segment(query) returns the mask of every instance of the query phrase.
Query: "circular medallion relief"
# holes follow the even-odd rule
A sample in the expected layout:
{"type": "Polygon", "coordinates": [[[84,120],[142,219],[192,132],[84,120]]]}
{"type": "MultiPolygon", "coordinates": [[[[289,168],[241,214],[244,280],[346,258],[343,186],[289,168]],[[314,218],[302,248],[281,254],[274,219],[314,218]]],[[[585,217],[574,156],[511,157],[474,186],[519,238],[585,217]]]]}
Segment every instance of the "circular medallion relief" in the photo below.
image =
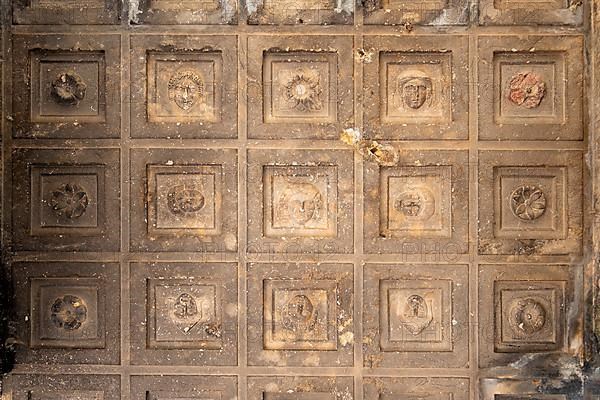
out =
{"type": "Polygon", "coordinates": [[[87,308],[82,299],[77,296],[71,295],[65,295],[65,296],[57,298],[51,306],[51,314],[50,318],[55,326],[61,329],[68,330],[76,330],[80,328],[82,324],[87,318],[87,308]]]}
{"type": "Polygon", "coordinates": [[[55,80],[51,84],[51,95],[56,102],[63,105],[77,105],[85,96],[87,87],[80,76],[74,72],[66,72],[58,75],[55,80]]]}
{"type": "Polygon", "coordinates": [[[527,298],[523,299],[519,299],[514,301],[510,308],[508,321],[511,328],[514,332],[520,335],[530,336],[542,330],[546,323],[546,311],[541,303],[531,298],[527,298]]]}
{"type": "Polygon", "coordinates": [[[545,212],[547,204],[546,197],[542,190],[535,186],[523,185],[513,190],[510,199],[511,210],[516,217],[522,220],[529,221],[534,220],[542,216],[545,212]]]}

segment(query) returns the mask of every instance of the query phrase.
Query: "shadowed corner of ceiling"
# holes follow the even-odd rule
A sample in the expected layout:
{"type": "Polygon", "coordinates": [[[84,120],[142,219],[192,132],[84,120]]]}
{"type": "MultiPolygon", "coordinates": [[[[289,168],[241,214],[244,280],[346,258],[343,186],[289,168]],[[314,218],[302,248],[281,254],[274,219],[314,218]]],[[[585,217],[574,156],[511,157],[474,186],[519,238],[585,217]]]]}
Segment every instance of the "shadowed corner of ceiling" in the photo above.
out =
{"type": "Polygon", "coordinates": [[[12,370],[15,360],[15,353],[14,348],[15,340],[14,335],[15,331],[14,318],[14,294],[9,276],[9,271],[3,260],[0,266],[0,396],[2,393],[2,380],[3,376],[12,370]]]}

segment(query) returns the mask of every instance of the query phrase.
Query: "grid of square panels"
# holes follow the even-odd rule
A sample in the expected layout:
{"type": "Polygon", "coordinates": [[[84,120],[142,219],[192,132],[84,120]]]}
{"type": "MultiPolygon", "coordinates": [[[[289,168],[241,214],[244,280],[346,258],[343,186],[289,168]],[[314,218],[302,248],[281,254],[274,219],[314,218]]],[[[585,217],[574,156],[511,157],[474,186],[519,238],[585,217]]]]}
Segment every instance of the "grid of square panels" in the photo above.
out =
{"type": "MultiPolygon", "coordinates": [[[[579,31],[555,33],[552,25],[580,26],[582,7],[546,2],[535,16],[524,16],[518,1],[480,3],[479,21],[483,26],[545,24],[545,32],[525,35],[475,33],[459,29],[443,35],[423,30],[408,36],[338,30],[331,35],[321,26],[304,36],[291,29],[280,35],[265,34],[267,24],[348,25],[359,19],[366,25],[416,27],[438,24],[443,15],[446,25],[469,25],[466,1],[426,2],[418,8],[404,1],[367,2],[355,14],[353,4],[306,1],[291,7],[267,1],[240,6],[229,1],[140,1],[137,22],[148,27],[147,33],[132,32],[121,17],[122,33],[92,34],[19,33],[13,36],[12,84],[14,121],[8,127],[10,197],[5,202],[13,220],[8,230],[15,251],[14,280],[19,292],[19,335],[25,340],[17,362],[36,373],[41,363],[74,368],[66,377],[18,374],[10,378],[17,397],[74,399],[103,398],[340,400],[380,398],[441,399],[498,398],[564,399],[562,393],[537,395],[537,386],[478,380],[478,372],[516,362],[523,357],[575,357],[581,349],[584,230],[584,40],[579,31]],[[213,25],[204,32],[160,30],[151,25],[213,25]],[[344,129],[361,133],[348,143],[338,140],[344,129]],[[379,159],[382,146],[394,155],[392,163],[379,159]],[[213,27],[240,24],[239,31],[213,27]]],[[[90,0],[86,5],[100,13],[81,16],[75,7],[68,23],[113,24],[101,7],[120,7],[90,0]]],[[[35,13],[52,8],[51,2],[39,1],[14,9],[13,24],[38,24],[35,13]]]]}

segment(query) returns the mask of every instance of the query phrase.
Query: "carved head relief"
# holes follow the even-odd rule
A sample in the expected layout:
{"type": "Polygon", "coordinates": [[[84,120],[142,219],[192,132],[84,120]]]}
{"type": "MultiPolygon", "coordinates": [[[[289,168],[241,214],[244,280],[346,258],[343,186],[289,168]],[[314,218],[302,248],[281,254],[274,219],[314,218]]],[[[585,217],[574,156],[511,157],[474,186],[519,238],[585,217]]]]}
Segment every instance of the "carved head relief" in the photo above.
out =
{"type": "Polygon", "coordinates": [[[297,184],[291,185],[284,190],[278,202],[277,206],[282,215],[286,216],[295,224],[299,226],[304,226],[310,221],[319,219],[324,207],[322,195],[318,189],[313,184],[297,184]]]}
{"type": "Polygon", "coordinates": [[[318,311],[315,308],[311,300],[305,295],[299,294],[292,297],[282,308],[282,323],[284,328],[291,331],[300,333],[314,330],[318,315],[318,311]]]}
{"type": "Polygon", "coordinates": [[[185,184],[173,185],[168,191],[167,196],[167,205],[170,212],[176,215],[184,216],[186,215],[195,213],[201,210],[205,204],[205,198],[200,189],[200,188],[195,185],[185,184]]]}
{"type": "Polygon", "coordinates": [[[432,101],[433,87],[432,79],[417,71],[410,71],[398,78],[396,92],[402,100],[402,106],[417,110],[427,103],[429,104],[432,101]]]}
{"type": "Polygon", "coordinates": [[[529,109],[535,108],[539,106],[546,93],[546,84],[539,75],[532,72],[527,72],[525,73],[518,73],[512,77],[509,83],[509,100],[519,106],[529,109]]]}
{"type": "Polygon", "coordinates": [[[404,304],[397,305],[399,306],[398,313],[399,319],[402,324],[411,334],[416,335],[420,334],[423,331],[430,325],[433,319],[433,314],[430,306],[422,296],[414,294],[407,298],[404,304]]]}
{"type": "Polygon", "coordinates": [[[51,319],[54,325],[58,328],[69,331],[78,330],[87,318],[87,307],[82,299],[73,295],[65,295],[55,300],[51,307],[51,319]]]}
{"type": "Polygon", "coordinates": [[[518,218],[525,221],[532,221],[542,216],[545,212],[547,204],[546,197],[542,190],[535,186],[524,185],[516,188],[512,193],[510,199],[510,205],[514,215],[518,218]]]}
{"type": "Polygon", "coordinates": [[[51,94],[53,99],[59,104],[67,106],[73,106],[78,104],[85,96],[87,87],[82,78],[77,73],[70,71],[71,72],[60,73],[51,84],[51,94]]]}
{"type": "Polygon", "coordinates": [[[546,323],[546,311],[543,305],[534,299],[530,298],[523,299],[516,299],[510,308],[508,319],[509,325],[515,333],[521,336],[530,336],[542,330],[546,323]]]}
{"type": "Polygon", "coordinates": [[[169,99],[175,102],[178,107],[185,111],[189,111],[197,101],[201,101],[204,96],[204,81],[200,75],[191,71],[176,71],[171,77],[168,83],[168,91],[169,99]]]}
{"type": "Polygon", "coordinates": [[[50,205],[57,216],[63,216],[69,219],[74,220],[82,216],[85,212],[89,203],[89,199],[85,189],[76,184],[70,183],[62,185],[51,193],[49,206],[50,205]]]}
{"type": "Polygon", "coordinates": [[[291,75],[291,78],[285,84],[285,94],[292,107],[300,111],[317,111],[322,109],[323,105],[321,98],[322,90],[319,73],[317,71],[309,70],[301,70],[291,75]]]}

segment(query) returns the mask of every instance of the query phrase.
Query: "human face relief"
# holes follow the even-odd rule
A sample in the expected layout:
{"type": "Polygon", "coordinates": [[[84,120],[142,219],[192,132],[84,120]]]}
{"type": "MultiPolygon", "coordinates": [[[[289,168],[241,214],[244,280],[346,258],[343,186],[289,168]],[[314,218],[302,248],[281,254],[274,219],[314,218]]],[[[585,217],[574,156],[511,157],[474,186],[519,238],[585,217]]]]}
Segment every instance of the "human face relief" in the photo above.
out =
{"type": "Polygon", "coordinates": [[[169,83],[169,96],[181,109],[186,111],[190,109],[203,94],[203,83],[201,78],[193,72],[185,71],[187,72],[180,72],[172,77],[169,83]]]}
{"type": "Polygon", "coordinates": [[[411,77],[402,81],[401,90],[401,96],[404,103],[407,107],[414,109],[418,109],[422,107],[431,95],[431,81],[429,78],[411,77]]]}

